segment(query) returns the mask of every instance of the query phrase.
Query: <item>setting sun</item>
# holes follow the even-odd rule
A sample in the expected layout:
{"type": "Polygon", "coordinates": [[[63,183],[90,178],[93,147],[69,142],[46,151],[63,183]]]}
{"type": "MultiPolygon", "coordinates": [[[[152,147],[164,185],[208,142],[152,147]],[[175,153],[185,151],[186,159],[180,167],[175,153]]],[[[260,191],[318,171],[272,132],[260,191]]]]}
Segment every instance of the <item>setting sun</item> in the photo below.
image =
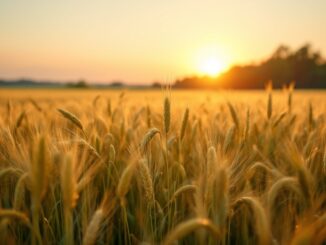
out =
{"type": "Polygon", "coordinates": [[[195,65],[195,69],[199,75],[214,77],[218,76],[219,74],[227,69],[229,64],[228,59],[229,61],[229,51],[223,46],[225,45],[219,45],[207,44],[197,49],[197,51],[194,57],[195,65]]]}
{"type": "Polygon", "coordinates": [[[225,67],[225,66],[222,61],[218,59],[215,57],[209,57],[199,62],[199,72],[205,75],[213,76],[217,76],[225,67]]]}

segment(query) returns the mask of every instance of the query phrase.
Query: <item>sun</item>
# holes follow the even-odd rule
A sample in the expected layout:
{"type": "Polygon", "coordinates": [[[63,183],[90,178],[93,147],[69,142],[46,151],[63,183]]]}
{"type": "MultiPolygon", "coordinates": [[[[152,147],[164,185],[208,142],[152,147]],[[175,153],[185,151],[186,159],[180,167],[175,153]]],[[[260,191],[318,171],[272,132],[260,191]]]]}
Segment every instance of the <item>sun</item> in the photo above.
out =
{"type": "Polygon", "coordinates": [[[205,76],[216,77],[228,69],[229,65],[229,56],[227,52],[227,49],[221,46],[213,45],[206,45],[197,49],[197,50],[194,54],[194,68],[197,74],[205,76]]]}
{"type": "Polygon", "coordinates": [[[198,69],[201,74],[211,76],[216,76],[222,72],[225,68],[225,64],[221,60],[216,57],[215,57],[211,56],[213,57],[208,57],[200,61],[198,65],[198,69]]]}
{"type": "Polygon", "coordinates": [[[204,58],[198,62],[198,70],[201,74],[206,75],[213,77],[214,77],[220,74],[226,67],[227,66],[222,60],[215,56],[209,56],[204,58]]]}

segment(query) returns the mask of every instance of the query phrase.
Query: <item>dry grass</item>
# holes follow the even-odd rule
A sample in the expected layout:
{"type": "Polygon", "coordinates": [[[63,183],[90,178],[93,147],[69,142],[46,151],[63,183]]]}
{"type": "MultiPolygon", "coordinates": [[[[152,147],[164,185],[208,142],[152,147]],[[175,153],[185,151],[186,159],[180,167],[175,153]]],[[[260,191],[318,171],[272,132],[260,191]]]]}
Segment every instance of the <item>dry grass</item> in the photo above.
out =
{"type": "Polygon", "coordinates": [[[294,92],[292,86],[285,92],[273,91],[269,84],[267,92],[198,92],[170,91],[166,93],[151,91],[106,92],[100,91],[54,91],[50,93],[42,91],[0,91],[0,218],[0,240],[5,244],[173,244],[177,241],[182,244],[321,244],[326,242],[326,107],[325,92],[294,92]]]}

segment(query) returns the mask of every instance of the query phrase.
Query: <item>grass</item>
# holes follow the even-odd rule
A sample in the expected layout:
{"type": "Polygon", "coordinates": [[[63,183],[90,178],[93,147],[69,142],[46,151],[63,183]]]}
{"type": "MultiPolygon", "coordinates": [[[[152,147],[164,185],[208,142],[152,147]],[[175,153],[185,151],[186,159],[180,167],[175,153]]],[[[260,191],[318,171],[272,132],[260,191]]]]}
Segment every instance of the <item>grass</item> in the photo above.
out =
{"type": "Polygon", "coordinates": [[[63,90],[54,92],[25,90],[0,90],[0,240],[5,244],[173,244],[177,241],[181,244],[322,244],[326,241],[326,107],[325,92],[274,91],[270,88],[267,92],[199,92],[171,91],[167,93],[154,91],[132,91],[116,92],[63,90]]]}

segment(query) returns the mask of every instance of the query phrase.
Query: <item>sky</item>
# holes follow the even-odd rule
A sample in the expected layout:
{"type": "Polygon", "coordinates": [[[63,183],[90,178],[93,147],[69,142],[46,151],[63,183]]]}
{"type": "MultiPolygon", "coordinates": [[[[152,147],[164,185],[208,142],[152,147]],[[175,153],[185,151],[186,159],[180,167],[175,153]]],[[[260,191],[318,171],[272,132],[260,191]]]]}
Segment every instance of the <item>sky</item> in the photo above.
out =
{"type": "Polygon", "coordinates": [[[0,0],[0,78],[10,79],[25,78],[61,81],[84,79],[91,82],[108,82],[117,80],[135,84],[148,83],[155,81],[171,82],[178,78],[186,76],[224,71],[234,64],[256,63],[266,58],[281,44],[286,44],[295,49],[308,42],[326,56],[326,0],[237,0],[167,0],[163,1],[153,0],[114,1],[110,0],[57,0],[53,1],[39,0],[0,0]]]}

